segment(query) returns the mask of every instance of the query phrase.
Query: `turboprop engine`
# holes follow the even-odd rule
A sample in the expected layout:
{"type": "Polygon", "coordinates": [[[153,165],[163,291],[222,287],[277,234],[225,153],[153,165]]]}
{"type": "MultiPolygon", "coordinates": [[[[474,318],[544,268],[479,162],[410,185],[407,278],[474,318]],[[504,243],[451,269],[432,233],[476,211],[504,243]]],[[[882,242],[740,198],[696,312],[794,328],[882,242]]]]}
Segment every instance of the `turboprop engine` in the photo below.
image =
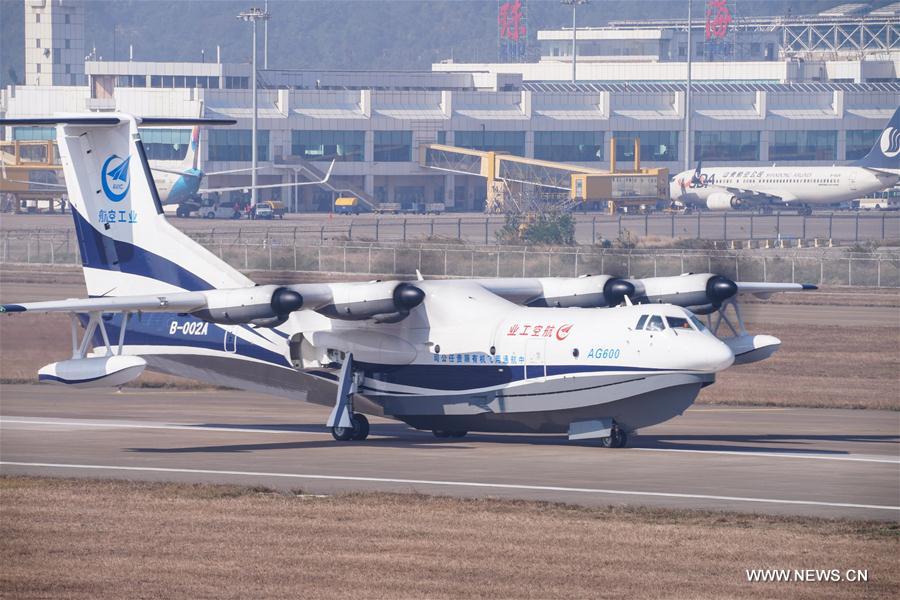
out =
{"type": "Polygon", "coordinates": [[[205,293],[208,306],[191,314],[206,321],[221,324],[248,324],[264,327],[274,327],[286,321],[290,313],[303,307],[304,298],[298,291],[282,286],[267,285],[243,289],[229,290],[213,290],[205,293]]]}
{"type": "Polygon", "coordinates": [[[635,296],[630,296],[633,301],[644,302],[673,304],[687,308],[697,314],[708,314],[720,308],[723,303],[735,295],[738,291],[737,284],[727,277],[710,273],[690,274],[676,276],[627,280],[635,286],[635,296]]]}
{"type": "Polygon", "coordinates": [[[302,308],[313,310],[330,318],[344,320],[363,320],[372,319],[378,322],[395,322],[404,318],[424,300],[424,291],[408,282],[371,282],[330,284],[300,284],[288,286],[267,285],[235,290],[213,290],[205,292],[207,306],[190,314],[207,321],[222,324],[248,324],[260,327],[275,327],[285,322],[291,313],[302,308]]]}
{"type": "Polygon", "coordinates": [[[740,208],[742,204],[741,199],[734,195],[726,192],[712,192],[707,198],[706,205],[709,210],[716,211],[720,211],[735,210],[740,208]]]}

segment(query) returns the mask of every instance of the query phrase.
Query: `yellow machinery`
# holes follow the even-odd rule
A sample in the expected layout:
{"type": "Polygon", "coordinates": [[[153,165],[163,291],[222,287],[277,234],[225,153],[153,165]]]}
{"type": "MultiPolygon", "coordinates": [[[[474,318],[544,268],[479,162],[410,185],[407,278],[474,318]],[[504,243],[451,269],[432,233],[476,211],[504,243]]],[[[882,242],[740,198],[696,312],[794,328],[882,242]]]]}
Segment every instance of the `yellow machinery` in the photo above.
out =
{"type": "Polygon", "coordinates": [[[64,209],[65,195],[65,186],[56,145],[54,141],[0,141],[0,208],[20,212],[24,209],[32,211],[45,205],[51,212],[64,209]]]}
{"type": "Polygon", "coordinates": [[[487,195],[485,211],[492,213],[531,212],[518,204],[517,199],[524,195],[524,188],[530,186],[546,190],[541,196],[558,198],[553,204],[555,208],[569,208],[585,202],[603,203],[613,212],[621,206],[655,205],[660,200],[667,201],[669,197],[668,169],[641,169],[639,139],[635,139],[635,163],[633,171],[616,171],[615,158],[615,138],[611,142],[611,163],[609,171],[565,163],[547,161],[517,156],[500,152],[475,150],[439,144],[424,144],[420,145],[419,164],[424,167],[456,173],[484,177],[487,181],[487,195]]]}

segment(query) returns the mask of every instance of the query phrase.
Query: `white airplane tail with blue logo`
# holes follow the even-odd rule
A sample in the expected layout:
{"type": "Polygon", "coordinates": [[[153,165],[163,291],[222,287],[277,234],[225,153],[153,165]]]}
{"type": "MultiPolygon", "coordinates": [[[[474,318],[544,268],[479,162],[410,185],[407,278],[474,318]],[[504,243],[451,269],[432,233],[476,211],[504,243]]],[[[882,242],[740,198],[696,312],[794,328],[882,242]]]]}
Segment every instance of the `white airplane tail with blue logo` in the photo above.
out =
{"type": "Polygon", "coordinates": [[[141,141],[138,126],[146,125],[230,124],[234,121],[194,119],[152,119],[117,113],[100,115],[84,115],[37,119],[6,120],[4,124],[39,125],[57,124],[57,141],[78,238],[88,295],[94,296],[114,296],[164,293],[253,286],[252,281],[175,228],[166,220],[141,141]]]}
{"type": "Polygon", "coordinates": [[[898,107],[887,125],[879,135],[869,153],[855,164],[860,167],[878,170],[886,170],[894,172],[900,170],[900,107],[898,107]]]}

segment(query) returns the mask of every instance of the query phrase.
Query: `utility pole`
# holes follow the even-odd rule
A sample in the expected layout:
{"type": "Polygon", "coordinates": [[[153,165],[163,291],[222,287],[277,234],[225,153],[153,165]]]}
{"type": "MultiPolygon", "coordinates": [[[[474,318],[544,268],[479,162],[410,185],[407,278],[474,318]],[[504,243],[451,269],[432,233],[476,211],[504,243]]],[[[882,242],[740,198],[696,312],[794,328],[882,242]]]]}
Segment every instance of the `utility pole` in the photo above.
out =
{"type": "MultiPolygon", "coordinates": [[[[268,71],[268,18],[266,18],[264,22],[264,69],[268,71]]],[[[269,13],[268,8],[268,0],[265,1],[264,10],[265,14],[268,16],[269,13]]]]}
{"type": "Polygon", "coordinates": [[[258,144],[257,139],[258,130],[257,67],[257,21],[262,20],[267,22],[269,14],[265,10],[258,8],[252,8],[239,14],[238,18],[252,23],[252,47],[251,70],[252,100],[251,158],[251,212],[255,209],[257,201],[258,144]]]}
{"type": "Polygon", "coordinates": [[[572,83],[577,83],[577,65],[576,44],[577,38],[576,15],[576,9],[578,5],[587,5],[589,0],[560,0],[562,4],[571,6],[572,10],[572,83]]]}
{"type": "Polygon", "coordinates": [[[692,4],[693,0],[687,0],[688,6],[687,48],[686,80],[685,103],[684,158],[684,171],[690,170],[691,166],[690,154],[691,112],[691,98],[692,92],[691,88],[692,74],[692,4]]]}

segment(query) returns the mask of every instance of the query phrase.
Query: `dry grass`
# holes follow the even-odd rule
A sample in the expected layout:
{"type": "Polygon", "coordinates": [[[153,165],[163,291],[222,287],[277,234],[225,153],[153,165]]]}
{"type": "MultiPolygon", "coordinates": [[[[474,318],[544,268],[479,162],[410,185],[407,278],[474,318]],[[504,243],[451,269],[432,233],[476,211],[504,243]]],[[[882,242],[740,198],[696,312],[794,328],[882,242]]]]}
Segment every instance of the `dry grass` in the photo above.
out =
{"type": "Polygon", "coordinates": [[[771,359],[758,363],[731,368],[717,376],[717,383],[702,391],[697,402],[709,404],[792,406],[832,408],[856,408],[900,410],[900,329],[893,327],[853,327],[766,324],[762,329],[782,340],[782,347],[771,359]]]}
{"type": "Polygon", "coordinates": [[[242,487],[6,477],[0,479],[3,518],[0,522],[0,593],[7,598],[257,598],[261,597],[466,598],[710,597],[891,598],[900,593],[897,524],[613,507],[594,509],[525,501],[467,500],[407,495],[359,494],[325,498],[299,498],[292,494],[242,487]],[[869,583],[746,583],[747,568],[868,569],[869,583]]]}

